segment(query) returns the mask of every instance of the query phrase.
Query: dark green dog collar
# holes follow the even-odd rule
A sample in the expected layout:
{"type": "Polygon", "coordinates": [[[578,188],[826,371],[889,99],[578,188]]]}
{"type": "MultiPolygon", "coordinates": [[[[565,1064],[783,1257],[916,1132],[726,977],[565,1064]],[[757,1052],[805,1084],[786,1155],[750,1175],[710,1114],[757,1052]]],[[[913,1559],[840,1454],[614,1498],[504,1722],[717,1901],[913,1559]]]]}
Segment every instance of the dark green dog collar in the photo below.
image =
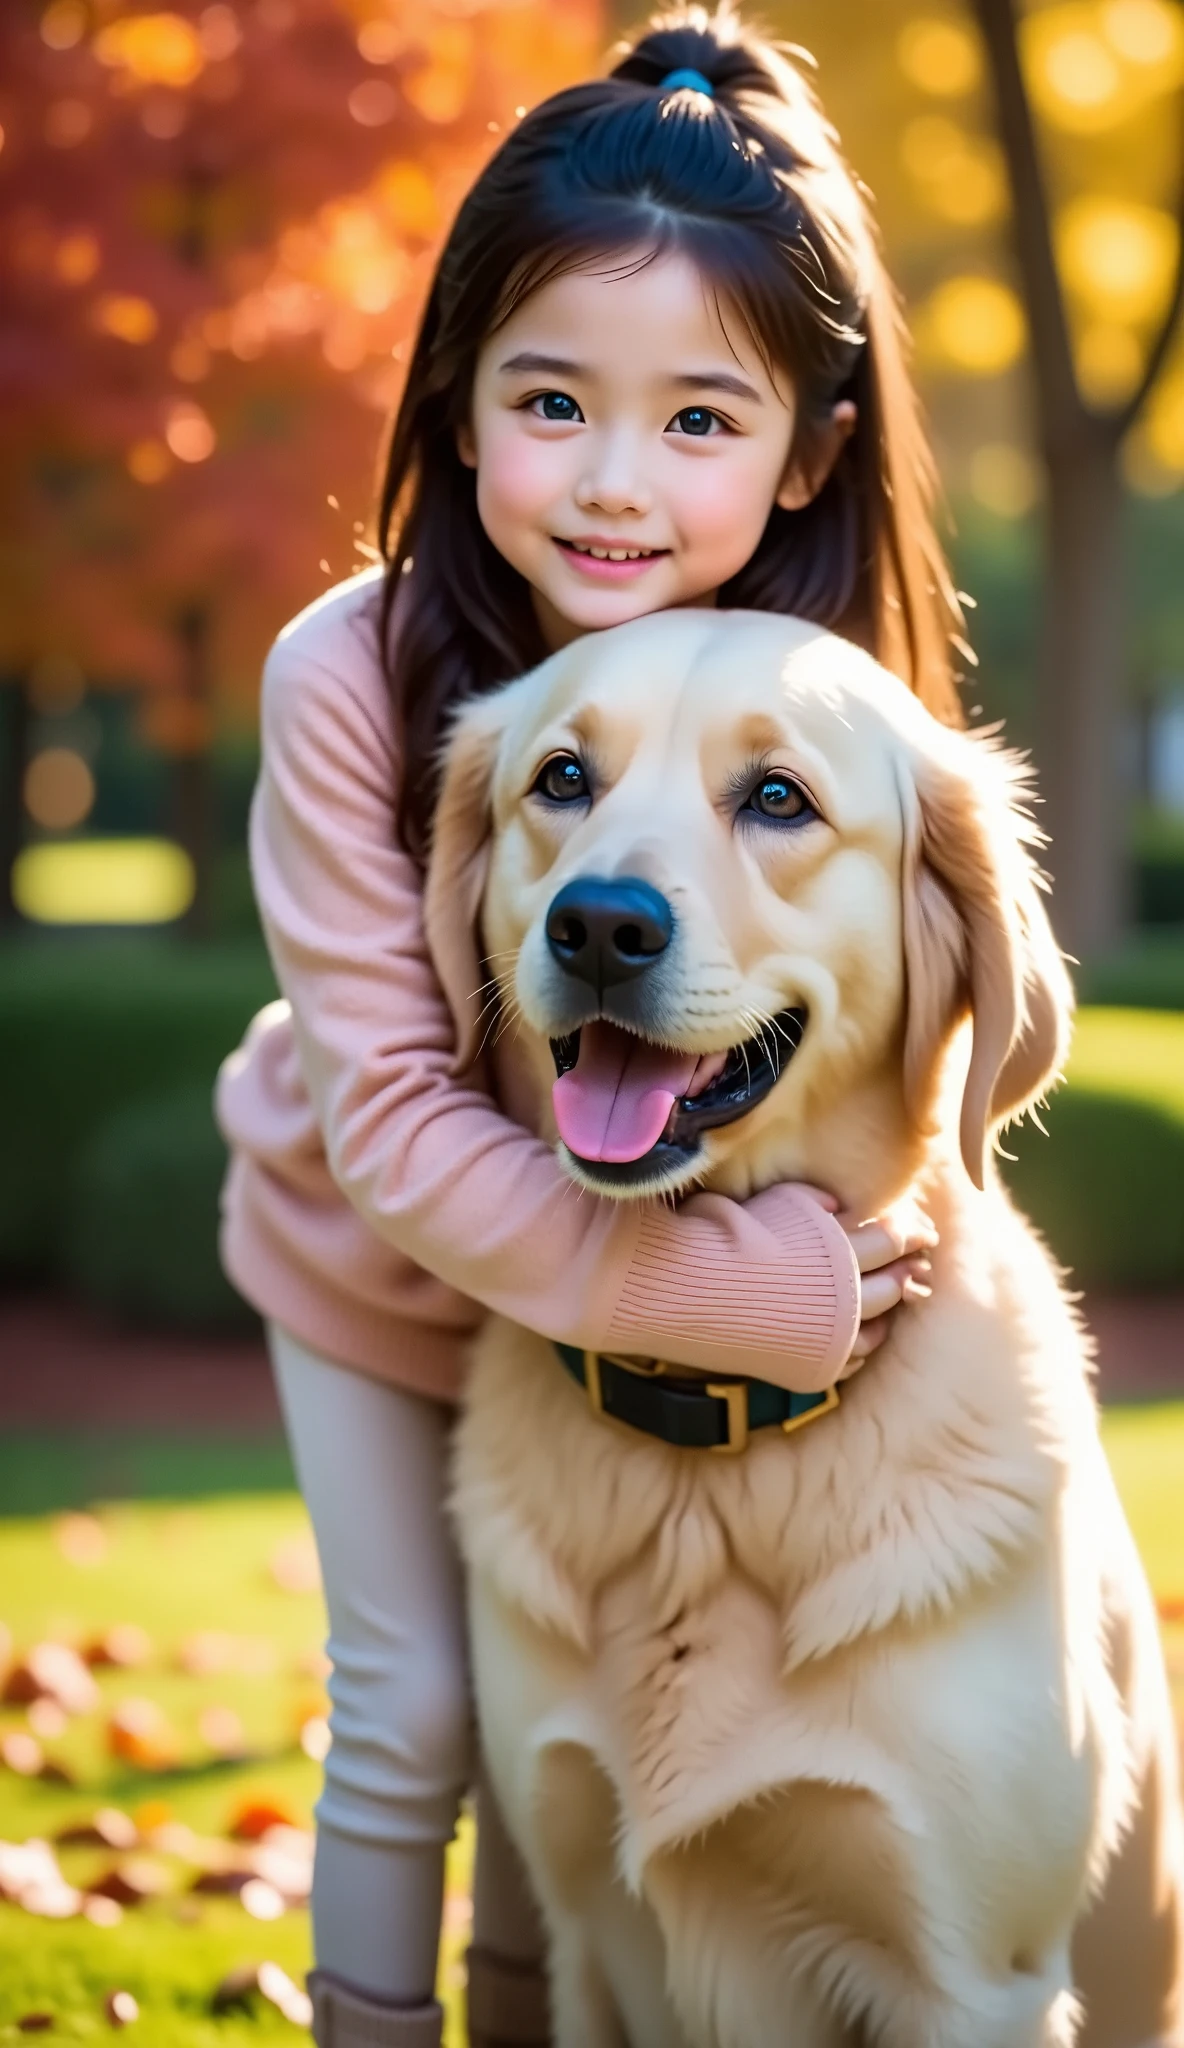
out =
{"type": "Polygon", "coordinates": [[[691,1376],[661,1361],[646,1361],[586,1351],[558,1342],[553,1346],[564,1368],[584,1390],[595,1413],[675,1446],[729,1454],[745,1450],[752,1431],[777,1426],[787,1434],[839,1406],[837,1386],[818,1393],[799,1394],[760,1380],[734,1378],[709,1381],[691,1376]]]}

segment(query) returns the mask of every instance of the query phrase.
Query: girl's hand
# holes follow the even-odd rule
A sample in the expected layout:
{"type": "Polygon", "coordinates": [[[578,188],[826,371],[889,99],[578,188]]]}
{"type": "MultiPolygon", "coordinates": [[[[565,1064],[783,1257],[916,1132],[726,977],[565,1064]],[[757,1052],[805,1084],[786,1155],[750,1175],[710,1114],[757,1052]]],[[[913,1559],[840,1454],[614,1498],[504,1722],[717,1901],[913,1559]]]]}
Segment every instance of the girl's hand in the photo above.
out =
{"type": "Polygon", "coordinates": [[[881,1216],[866,1220],[839,1211],[836,1199],[823,1191],[811,1188],[806,1191],[834,1214],[851,1242],[861,1277],[861,1325],[847,1362],[838,1376],[841,1381],[855,1372],[886,1338],[894,1311],[904,1302],[928,1297],[931,1265],[928,1255],[939,1241],[937,1232],[931,1221],[912,1200],[903,1201],[881,1216]]]}

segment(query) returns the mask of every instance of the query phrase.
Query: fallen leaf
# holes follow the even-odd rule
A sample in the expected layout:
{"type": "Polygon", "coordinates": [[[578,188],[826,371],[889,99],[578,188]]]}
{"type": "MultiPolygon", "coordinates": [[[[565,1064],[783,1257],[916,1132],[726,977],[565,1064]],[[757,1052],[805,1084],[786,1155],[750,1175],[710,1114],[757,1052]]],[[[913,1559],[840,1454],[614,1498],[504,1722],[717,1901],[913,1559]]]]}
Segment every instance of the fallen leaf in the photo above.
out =
{"type": "Polygon", "coordinates": [[[91,1895],[112,1900],[123,1906],[137,1906],[149,1899],[159,1897],[171,1888],[171,1880],[167,1871],[159,1864],[145,1856],[128,1856],[87,1887],[91,1895]]]}
{"type": "Polygon", "coordinates": [[[249,1800],[235,1808],[226,1831],[235,1839],[249,1841],[261,1840],[274,1826],[292,1827],[296,1825],[296,1819],[292,1810],[273,1801],[249,1800]]]}
{"type": "Polygon", "coordinates": [[[300,1730],[299,1740],[301,1751],[315,1763],[323,1763],[328,1756],[331,1745],[331,1734],[328,1719],[313,1715],[305,1721],[300,1730]]]}
{"type": "Polygon", "coordinates": [[[16,2022],[18,2030],[24,2033],[30,2033],[48,2031],[55,2025],[55,2015],[46,2011],[32,2011],[20,2016],[16,2022]]]}
{"type": "Polygon", "coordinates": [[[241,1888],[240,1902],[245,1911],[253,1918],[262,1921],[271,1921],[281,1918],[285,1910],[285,1900],[279,1891],[270,1883],[259,1877],[253,1877],[241,1888]]]}
{"type": "Polygon", "coordinates": [[[27,1710],[27,1718],[30,1729],[40,1740],[55,1740],[67,1731],[68,1718],[64,1710],[56,1700],[47,1696],[41,1696],[32,1701],[27,1710]]]}
{"type": "Polygon", "coordinates": [[[138,1840],[138,1829],[130,1816],[115,1808],[108,1807],[98,1810],[89,1821],[73,1824],[59,1831],[55,1839],[60,1845],[81,1846],[102,1846],[113,1849],[124,1850],[134,1847],[138,1840]]]}
{"type": "Polygon", "coordinates": [[[1157,1608],[1160,1619],[1165,1622],[1172,1623],[1184,1621],[1184,1594],[1161,1596],[1157,1599],[1157,1608]]]}
{"type": "Polygon", "coordinates": [[[126,1669],[135,1668],[148,1662],[152,1654],[152,1644],[147,1632],[137,1624],[129,1622],[115,1625],[88,1643],[83,1653],[86,1661],[93,1668],[111,1668],[126,1669]]]}
{"type": "Polygon", "coordinates": [[[179,1758],[179,1744],[157,1704],[149,1699],[131,1697],[120,1702],[109,1719],[107,1735],[108,1747],[113,1755],[145,1771],[165,1770],[175,1766],[179,1758]]]}
{"type": "Polygon", "coordinates": [[[115,1900],[107,1897],[88,1894],[83,1899],[82,1916],[97,1927],[110,1928],[119,1924],[123,1917],[123,1907],[115,1900]]]}
{"type": "Polygon", "coordinates": [[[44,1756],[40,1744],[32,1734],[23,1730],[10,1730],[0,1737],[0,1760],[12,1772],[25,1777],[38,1777],[44,1768],[44,1756]]]}
{"type": "Polygon", "coordinates": [[[193,1676],[212,1676],[226,1670],[232,1662],[233,1643],[230,1635],[222,1631],[205,1630],[196,1632],[186,1637],[177,1648],[175,1660],[180,1669],[193,1676]]]}
{"type": "Polygon", "coordinates": [[[44,1782],[57,1784],[63,1786],[74,1786],[77,1781],[74,1772],[66,1765],[58,1760],[46,1759],[39,1775],[44,1782]]]}
{"type": "Polygon", "coordinates": [[[230,1759],[243,1759],[247,1751],[245,1734],[240,1716],[231,1708],[219,1705],[210,1705],[201,1712],[198,1723],[199,1734],[208,1748],[217,1756],[230,1759]]]}
{"type": "Polygon", "coordinates": [[[140,2018],[139,2007],[135,1998],[128,1991],[116,1990],[109,1993],[104,2002],[104,2010],[110,2026],[120,2028],[132,2024],[140,2018]]]}
{"type": "Polygon", "coordinates": [[[236,1865],[225,1865],[203,1871],[194,1880],[190,1888],[192,1893],[208,1896],[237,1896],[254,1877],[255,1873],[252,1865],[241,1863],[236,1865]]]}
{"type": "Polygon", "coordinates": [[[58,1547],[68,1561],[79,1567],[94,1568],[105,1561],[108,1548],[108,1538],[101,1522],[93,1515],[82,1513],[72,1513],[58,1517],[54,1532],[58,1547]]]}
{"type": "Polygon", "coordinates": [[[139,1803],[134,1810],[133,1820],[141,1833],[147,1836],[173,1819],[173,1810],[167,1802],[159,1799],[149,1799],[139,1803]]]}
{"type": "Polygon", "coordinates": [[[55,1880],[28,1886],[21,1893],[19,1903],[25,1911],[35,1916],[56,1920],[76,1917],[82,1909],[84,1895],[59,1875],[55,1880]]]}
{"type": "Polygon", "coordinates": [[[221,1981],[213,1996],[212,2004],[215,2012],[239,2005],[249,2005],[252,1995],[258,1994],[271,2004],[293,2025],[307,2029],[311,2025],[312,2013],[311,2000],[275,1962],[267,1961],[258,1964],[240,1966],[221,1981]]]}
{"type": "Polygon", "coordinates": [[[99,1693],[93,1677],[78,1653],[67,1644],[49,1641],[35,1645],[8,1673],[2,1697],[7,1704],[27,1705],[43,1697],[52,1700],[68,1715],[81,1715],[93,1712],[99,1701],[99,1693]]]}
{"type": "Polygon", "coordinates": [[[311,1594],[321,1591],[322,1581],[316,1547],[311,1532],[305,1531],[284,1539],[273,1551],[270,1560],[270,1571],[275,1582],[283,1591],[295,1594],[311,1594]]]}

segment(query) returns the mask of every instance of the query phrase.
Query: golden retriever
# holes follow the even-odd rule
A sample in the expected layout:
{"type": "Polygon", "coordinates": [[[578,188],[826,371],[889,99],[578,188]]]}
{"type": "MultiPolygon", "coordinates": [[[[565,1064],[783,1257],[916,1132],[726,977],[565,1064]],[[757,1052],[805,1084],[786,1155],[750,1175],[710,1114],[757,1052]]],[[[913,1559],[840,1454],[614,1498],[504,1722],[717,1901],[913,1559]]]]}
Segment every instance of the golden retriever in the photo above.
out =
{"type": "MultiPolygon", "coordinates": [[[[481,1045],[481,957],[490,964],[504,1022],[495,1057],[504,1096],[599,1196],[641,1200],[701,1186],[742,1198],[776,1180],[810,1180],[866,1216],[915,1191],[940,1230],[929,1298],[900,1311],[882,1348],[809,1429],[756,1428],[735,1456],[679,1447],[595,1410],[603,1361],[584,1359],[582,1388],[545,1339],[494,1319],[479,1339],[458,1445],[454,1504],[470,1579],[475,1686],[492,1777],[546,1914],[557,2048],[1161,2048],[1184,2041],[1181,1839],[1174,1736],[1152,1602],[1100,1447],[1084,1337],[1051,1259],[999,1184],[991,1140],[1053,1080],[1066,1048],[1071,994],[1034,880],[1014,763],[993,742],[937,726],[902,685],[849,645],[799,621],[684,610],[586,638],[464,715],[448,754],[427,896],[428,940],[457,1018],[462,1067],[481,1045]]],[[[731,1430],[739,1389],[711,1396],[731,1430]]],[[[672,1384],[702,1407],[690,1374],[672,1384]]]]}

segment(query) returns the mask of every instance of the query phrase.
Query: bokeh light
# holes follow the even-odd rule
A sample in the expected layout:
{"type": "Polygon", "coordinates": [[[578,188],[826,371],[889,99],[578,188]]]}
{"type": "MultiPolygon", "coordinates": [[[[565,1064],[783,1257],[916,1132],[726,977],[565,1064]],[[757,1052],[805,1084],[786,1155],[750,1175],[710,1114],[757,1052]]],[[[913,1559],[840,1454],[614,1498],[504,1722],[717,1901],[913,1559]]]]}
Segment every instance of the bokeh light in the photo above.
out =
{"type": "Polygon", "coordinates": [[[964,226],[983,224],[1001,217],[1007,206],[1007,177],[1001,150],[991,138],[972,136],[951,119],[935,114],[919,115],[906,125],[901,142],[901,158],[929,210],[943,218],[964,226]]]}
{"type": "Polygon", "coordinates": [[[22,790],[24,805],[29,816],[38,827],[50,831],[69,831],[82,823],[93,808],[95,793],[94,777],[85,759],[73,749],[55,746],[47,748],[36,754],[26,769],[22,790]]]}
{"type": "Polygon", "coordinates": [[[927,356],[937,365],[952,368],[970,377],[997,376],[1011,367],[1023,353],[1026,340],[1026,324],[1023,308],[1014,290],[1001,281],[983,276],[966,275],[949,279],[939,286],[922,309],[917,322],[919,342],[927,356]]]}
{"type": "Polygon", "coordinates": [[[144,298],[129,294],[108,293],[97,299],[92,313],[93,323],[98,330],[133,346],[142,346],[150,342],[158,331],[159,321],[155,308],[144,298]]]}
{"type": "Polygon", "coordinates": [[[192,401],[179,401],[170,408],[165,428],[165,438],[168,448],[178,460],[191,464],[201,463],[213,454],[216,444],[215,430],[206,413],[192,401]]]}
{"type": "Polygon", "coordinates": [[[1074,339],[1074,356],[1077,377],[1083,394],[1090,403],[1101,406],[1117,404],[1129,396],[1138,383],[1144,364],[1144,351],[1137,336],[1129,328],[1096,321],[1084,328],[1074,339]]]}
{"type": "Polygon", "coordinates": [[[130,81],[138,85],[161,85],[182,89],[193,83],[203,70],[206,58],[200,35],[189,21],[177,14],[163,13],[124,16],[108,23],[96,35],[93,46],[96,57],[105,66],[122,69],[130,81]]]}
{"type": "Polygon", "coordinates": [[[1096,195],[1085,195],[1060,211],[1054,224],[1060,272],[1069,290],[1090,307],[1114,319],[1138,323],[1154,316],[1166,302],[1177,255],[1180,231],[1171,215],[1161,209],[1096,195]]]}
{"type": "Polygon", "coordinates": [[[172,459],[168,447],[156,437],[148,437],[134,443],[127,453],[126,464],[129,473],[135,481],[150,486],[161,482],[172,466],[172,459]]]}
{"type": "Polygon", "coordinates": [[[982,75],[982,58],[979,44],[970,27],[946,17],[918,18],[905,26],[898,40],[898,58],[905,75],[922,90],[938,97],[962,97],[975,89],[982,75]]]}
{"type": "Polygon", "coordinates": [[[56,717],[68,715],[79,707],[85,695],[85,677],[81,666],[67,655],[46,653],[35,662],[29,675],[28,692],[33,709],[41,716],[56,717]]]}
{"type": "Polygon", "coordinates": [[[1179,9],[1160,0],[1105,0],[1103,5],[1086,4],[1086,0],[1069,0],[1069,4],[1049,6],[1027,14],[1021,25],[1021,47],[1025,76],[1036,111],[1056,129],[1085,136],[1099,134],[1130,120],[1154,100],[1177,89],[1184,75],[1184,28],[1179,9]]]}
{"type": "Polygon", "coordinates": [[[174,922],[188,910],[195,896],[193,863],[181,847],[163,839],[93,839],[35,845],[23,849],[13,866],[13,896],[22,915],[35,922],[51,925],[148,925],[174,922]]]}
{"type": "Polygon", "coordinates": [[[49,48],[60,51],[70,49],[79,43],[85,34],[87,25],[86,11],[80,0],[54,0],[41,16],[40,35],[49,48]]]}
{"type": "Polygon", "coordinates": [[[1022,518],[1033,509],[1040,496],[1041,478],[1039,467],[1025,450],[1011,443],[993,442],[982,445],[973,452],[969,467],[970,492],[978,502],[997,517],[1009,520],[1022,518]]]}

